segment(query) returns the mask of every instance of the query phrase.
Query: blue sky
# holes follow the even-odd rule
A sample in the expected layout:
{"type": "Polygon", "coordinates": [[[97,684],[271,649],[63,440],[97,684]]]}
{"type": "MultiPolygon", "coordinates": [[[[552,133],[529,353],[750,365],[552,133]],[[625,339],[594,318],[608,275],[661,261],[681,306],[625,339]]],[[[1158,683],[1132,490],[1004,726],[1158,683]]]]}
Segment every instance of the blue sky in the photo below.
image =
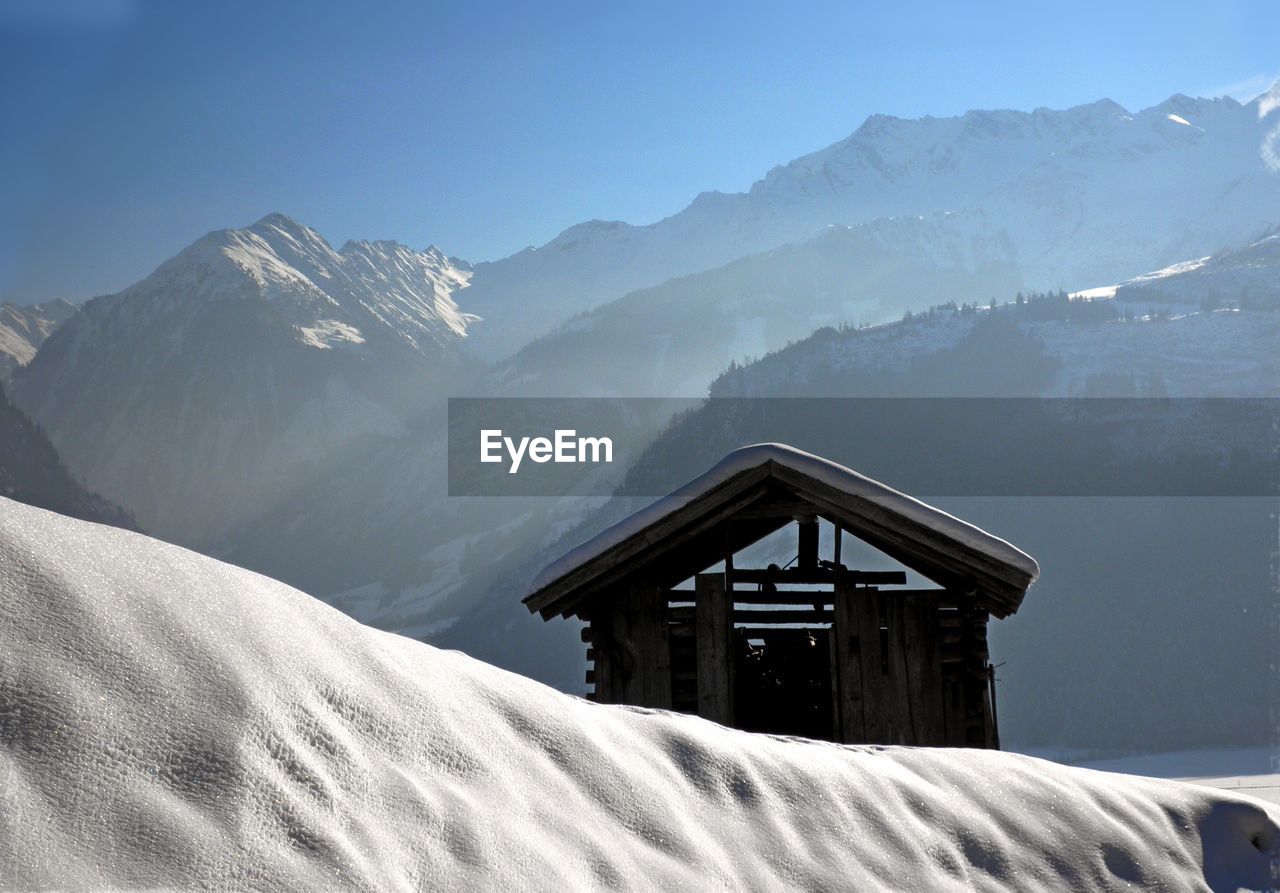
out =
{"type": "Polygon", "coordinates": [[[0,13],[0,296],[20,303],[60,296],[77,299],[120,289],[208,230],[248,223],[279,210],[315,227],[335,245],[349,238],[390,238],[479,260],[498,258],[591,217],[647,223],[677,211],[702,190],[742,191],[771,167],[845,137],[870,113],[950,115],[970,108],[1067,106],[1109,97],[1133,109],[1154,104],[1174,93],[1253,95],[1280,75],[1280,5],[1274,2],[991,4],[493,3],[145,2],[132,0],[6,0],[0,13]]]}

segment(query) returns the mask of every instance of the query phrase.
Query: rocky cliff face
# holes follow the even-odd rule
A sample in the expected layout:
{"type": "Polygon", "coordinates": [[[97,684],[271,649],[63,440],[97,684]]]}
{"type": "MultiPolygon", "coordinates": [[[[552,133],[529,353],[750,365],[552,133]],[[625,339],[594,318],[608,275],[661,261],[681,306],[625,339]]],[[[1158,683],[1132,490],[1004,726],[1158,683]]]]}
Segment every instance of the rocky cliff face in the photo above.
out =
{"type": "Polygon", "coordinates": [[[77,306],[63,300],[56,300],[39,304],[19,306],[7,303],[0,306],[0,378],[6,376],[19,366],[25,365],[33,359],[39,347],[53,331],[76,312],[77,306]]]}

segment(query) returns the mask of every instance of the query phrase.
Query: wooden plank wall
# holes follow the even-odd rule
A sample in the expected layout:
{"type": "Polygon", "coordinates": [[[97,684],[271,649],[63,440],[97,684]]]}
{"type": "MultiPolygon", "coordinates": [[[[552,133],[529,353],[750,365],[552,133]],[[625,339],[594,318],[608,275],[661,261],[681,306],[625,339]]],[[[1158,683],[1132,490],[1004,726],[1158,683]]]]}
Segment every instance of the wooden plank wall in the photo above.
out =
{"type": "Polygon", "coordinates": [[[957,608],[939,612],[944,689],[945,737],[946,746],[994,748],[998,746],[998,735],[989,693],[989,655],[987,643],[987,628],[989,616],[986,612],[961,603],[957,608]]]}
{"type": "Polygon", "coordinates": [[[832,665],[833,676],[831,685],[841,732],[836,740],[848,743],[870,743],[867,724],[867,695],[874,696],[874,685],[865,681],[864,658],[868,665],[876,663],[876,674],[880,673],[878,663],[868,653],[868,647],[879,649],[879,620],[870,618],[864,607],[872,603],[872,596],[876,590],[866,590],[868,598],[858,600],[853,586],[836,586],[836,620],[832,637],[836,659],[832,665]],[[864,647],[864,637],[869,646],[864,647]]]}
{"type": "Polygon", "coordinates": [[[768,596],[793,607],[760,611],[734,607],[739,594],[747,604],[763,597],[727,591],[723,574],[698,574],[694,591],[667,591],[645,583],[630,585],[624,595],[601,603],[583,634],[593,666],[586,674],[596,700],[682,710],[730,725],[734,722],[734,621],[766,625],[780,623],[834,623],[829,642],[832,669],[833,739],[846,742],[981,747],[999,746],[991,698],[986,637],[989,615],[947,592],[922,590],[889,591],[841,583],[835,593],[779,593],[768,596]]]}
{"type": "Polygon", "coordinates": [[[698,711],[697,666],[697,646],[694,610],[692,604],[670,605],[675,601],[692,603],[693,592],[669,592],[668,597],[668,624],[671,652],[672,710],[696,715],[698,711]]]}
{"type": "Polygon", "coordinates": [[[656,585],[645,581],[633,581],[622,594],[593,611],[591,624],[583,635],[591,644],[590,652],[593,666],[588,672],[587,681],[594,685],[593,698],[603,703],[621,703],[669,709],[672,705],[671,653],[666,592],[656,585]]]}
{"type": "Polygon", "coordinates": [[[848,743],[913,744],[942,744],[945,725],[941,655],[939,646],[938,595],[923,592],[895,593],[841,584],[835,602],[833,689],[838,709],[839,740],[848,743]]]}
{"type": "Polygon", "coordinates": [[[944,732],[943,693],[937,596],[923,594],[900,595],[887,598],[892,683],[899,694],[893,716],[895,723],[891,736],[903,743],[923,745],[942,743],[944,732]]]}

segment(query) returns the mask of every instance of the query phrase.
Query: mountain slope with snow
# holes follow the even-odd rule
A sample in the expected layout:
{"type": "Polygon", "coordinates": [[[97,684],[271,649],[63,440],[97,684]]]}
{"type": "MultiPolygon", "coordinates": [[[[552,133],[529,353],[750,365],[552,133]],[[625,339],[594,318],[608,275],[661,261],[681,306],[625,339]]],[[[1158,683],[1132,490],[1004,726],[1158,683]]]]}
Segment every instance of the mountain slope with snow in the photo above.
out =
{"type": "Polygon", "coordinates": [[[391,242],[349,243],[336,252],[315,232],[281,215],[270,215],[247,229],[212,232],[124,292],[92,300],[44,344],[33,361],[13,375],[12,396],[49,434],[71,471],[100,493],[128,508],[147,531],[171,540],[208,547],[237,522],[253,516],[303,487],[318,486],[352,455],[403,432],[403,423],[475,366],[460,349],[472,317],[460,310],[451,296],[469,276],[435,249],[420,253],[391,242]]]}
{"type": "Polygon", "coordinates": [[[54,330],[73,315],[78,308],[69,302],[62,300],[55,300],[39,304],[19,306],[7,303],[0,306],[0,378],[4,377],[14,369],[31,361],[40,346],[54,330]]]}
{"type": "Polygon", "coordinates": [[[626,293],[808,237],[828,225],[859,225],[879,219],[953,212],[956,225],[1007,243],[1023,279],[1033,288],[1071,287],[1083,282],[1115,282],[1188,256],[1246,243],[1274,224],[1280,201],[1280,176],[1271,151],[1274,106],[1261,97],[1249,103],[1178,96],[1134,114],[1107,100],[1066,110],[973,111],[957,117],[908,120],[873,115],[847,139],[773,170],[743,194],[704,193],[678,214],[646,226],[593,220],[568,229],[544,246],[475,267],[467,305],[487,319],[475,328],[472,347],[491,359],[503,358],[564,319],[626,293]]]}
{"type": "Polygon", "coordinates": [[[1027,757],[983,751],[838,746],[735,732],[690,716],[586,703],[462,656],[368,629],[284,585],[153,540],[0,500],[0,689],[5,707],[0,716],[0,887],[365,889],[829,888],[962,890],[1161,889],[1226,891],[1269,888],[1280,853],[1280,809],[1251,798],[1191,785],[1074,769],[1027,757]]]}
{"type": "MultiPolygon", "coordinates": [[[[1119,397],[1143,396],[1131,386],[1134,381],[1157,384],[1156,391],[1145,396],[1249,398],[1280,397],[1280,360],[1273,348],[1280,340],[1280,315],[1272,312],[1189,310],[1166,316],[1146,314],[1141,304],[1135,318],[1123,318],[1128,302],[1118,302],[1111,308],[1118,318],[1102,321],[1026,317],[1018,320],[1018,330],[1030,338],[1033,349],[1050,360],[1051,372],[1034,382],[1001,368],[1001,350],[1010,346],[997,342],[982,344],[974,353],[991,355],[991,375],[971,375],[954,352],[980,332],[989,312],[986,308],[963,312],[953,308],[930,311],[887,325],[837,331],[827,329],[749,364],[727,371],[711,386],[712,397],[972,396],[1119,397]],[[921,366],[937,366],[929,357],[953,357],[941,376],[923,373],[921,366]]],[[[1001,313],[1017,312],[1006,306],[1001,313]]]]}
{"type": "Polygon", "coordinates": [[[985,301],[1015,292],[1022,284],[1011,244],[989,229],[966,225],[951,215],[883,219],[856,227],[829,226],[816,236],[631,293],[576,316],[498,365],[494,376],[506,393],[540,393],[558,396],[700,396],[717,373],[731,362],[773,351],[826,325],[886,322],[929,301],[985,301]]]}
{"type": "Polygon", "coordinates": [[[1267,309],[1280,308],[1280,229],[1240,249],[1226,251],[1216,255],[1183,262],[1129,280],[1116,287],[1113,297],[1123,301],[1166,303],[1215,307],[1233,305],[1267,309]]]}

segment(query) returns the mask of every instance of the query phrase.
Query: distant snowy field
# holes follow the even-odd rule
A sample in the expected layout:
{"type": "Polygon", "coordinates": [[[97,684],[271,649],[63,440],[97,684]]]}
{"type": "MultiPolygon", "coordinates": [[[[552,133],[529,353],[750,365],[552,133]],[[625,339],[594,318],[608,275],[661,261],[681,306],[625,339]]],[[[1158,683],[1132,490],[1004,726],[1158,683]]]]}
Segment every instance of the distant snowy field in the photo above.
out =
{"type": "Polygon", "coordinates": [[[1280,748],[1255,747],[1214,749],[1137,755],[1103,760],[1068,760],[1071,764],[1092,769],[1182,780],[1217,788],[1239,792],[1280,805],[1280,748]]]}
{"type": "Polygon", "coordinates": [[[1280,884],[1280,806],[1210,787],[1073,768],[1021,755],[978,751],[841,746],[747,734],[682,715],[592,704],[456,654],[368,628],[285,585],[142,536],[69,519],[0,498],[0,888],[465,889],[595,889],[1190,890],[1270,889],[1280,884]]]}
{"type": "Polygon", "coordinates": [[[1280,747],[1226,747],[1183,751],[1134,754],[1104,758],[1077,752],[1047,749],[1028,749],[1026,755],[1087,769],[1182,781],[1237,792],[1280,805],[1280,747]]]}

